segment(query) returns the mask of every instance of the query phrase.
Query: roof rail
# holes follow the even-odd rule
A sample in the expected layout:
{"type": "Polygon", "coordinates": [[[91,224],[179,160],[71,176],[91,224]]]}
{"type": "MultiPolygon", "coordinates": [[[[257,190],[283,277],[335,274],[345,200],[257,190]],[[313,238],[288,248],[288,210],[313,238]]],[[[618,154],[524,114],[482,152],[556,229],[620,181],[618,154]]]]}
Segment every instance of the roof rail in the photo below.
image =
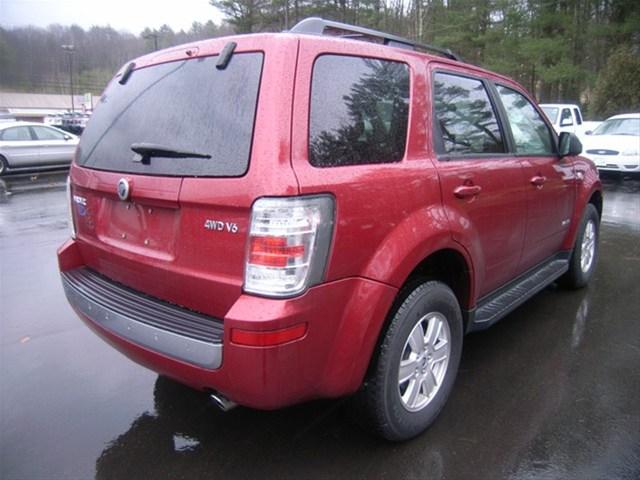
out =
{"type": "Polygon", "coordinates": [[[398,36],[375,30],[334,21],[324,19],[317,17],[312,17],[302,20],[288,31],[292,33],[326,35],[355,39],[379,39],[383,45],[416,50],[420,49],[430,51],[444,56],[457,61],[462,61],[461,57],[451,51],[451,50],[417,42],[398,36]]]}

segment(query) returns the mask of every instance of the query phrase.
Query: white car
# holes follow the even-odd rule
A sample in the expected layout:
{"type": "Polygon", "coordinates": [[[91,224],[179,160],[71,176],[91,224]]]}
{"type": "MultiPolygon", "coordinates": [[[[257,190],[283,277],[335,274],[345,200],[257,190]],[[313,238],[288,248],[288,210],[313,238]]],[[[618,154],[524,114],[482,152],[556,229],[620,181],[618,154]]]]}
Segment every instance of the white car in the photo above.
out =
{"type": "Polygon", "coordinates": [[[35,170],[63,166],[67,166],[71,163],[78,141],[78,137],[60,129],[39,123],[23,122],[0,123],[0,176],[8,171],[35,170]]]}
{"type": "Polygon", "coordinates": [[[600,171],[612,171],[634,173],[640,174],[640,113],[632,113],[613,116],[607,119],[592,132],[583,138],[583,155],[593,161],[600,171]]]}

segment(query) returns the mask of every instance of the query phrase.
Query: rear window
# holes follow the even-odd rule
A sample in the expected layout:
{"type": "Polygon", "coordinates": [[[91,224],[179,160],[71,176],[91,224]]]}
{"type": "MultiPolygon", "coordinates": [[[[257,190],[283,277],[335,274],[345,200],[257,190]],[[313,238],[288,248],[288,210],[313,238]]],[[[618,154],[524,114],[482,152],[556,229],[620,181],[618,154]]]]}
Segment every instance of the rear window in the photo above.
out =
{"type": "Polygon", "coordinates": [[[394,162],[400,161],[404,155],[407,133],[409,102],[409,67],[403,63],[351,56],[323,55],[316,60],[313,72],[310,120],[309,159],[311,164],[318,167],[325,167],[394,162]]]}
{"type": "Polygon", "coordinates": [[[185,176],[242,176],[247,170],[251,147],[259,86],[263,61],[263,53],[235,53],[226,68],[221,70],[216,69],[217,56],[170,62],[134,71],[124,85],[113,80],[102,96],[99,104],[81,138],[77,160],[80,165],[94,169],[150,175],[185,176]],[[141,156],[130,149],[133,144],[151,144],[182,152],[196,153],[210,158],[185,157],[179,158],[151,156],[147,165],[141,162],[141,156]]]}

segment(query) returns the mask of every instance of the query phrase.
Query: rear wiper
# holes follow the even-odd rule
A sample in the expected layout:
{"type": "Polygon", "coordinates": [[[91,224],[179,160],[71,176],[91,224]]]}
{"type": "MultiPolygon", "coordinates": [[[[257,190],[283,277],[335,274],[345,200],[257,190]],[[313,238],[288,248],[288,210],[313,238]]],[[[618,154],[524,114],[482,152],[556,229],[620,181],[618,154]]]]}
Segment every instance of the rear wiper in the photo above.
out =
{"type": "Polygon", "coordinates": [[[140,159],[134,157],[134,161],[139,161],[144,164],[149,164],[151,156],[152,157],[183,158],[201,158],[210,159],[211,155],[174,149],[162,145],[147,143],[134,143],[129,147],[132,151],[140,155],[140,159]]]}

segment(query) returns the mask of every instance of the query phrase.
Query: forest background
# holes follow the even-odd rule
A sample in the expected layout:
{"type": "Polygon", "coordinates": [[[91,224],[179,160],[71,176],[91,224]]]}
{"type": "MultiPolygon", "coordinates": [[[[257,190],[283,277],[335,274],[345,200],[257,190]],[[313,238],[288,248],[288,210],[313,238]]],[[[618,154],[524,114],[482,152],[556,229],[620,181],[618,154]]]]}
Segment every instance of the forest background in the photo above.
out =
{"type": "Polygon", "coordinates": [[[591,119],[603,119],[613,114],[640,110],[640,0],[630,0],[292,0],[265,1],[261,0],[212,0],[211,4],[225,15],[222,24],[194,21],[189,31],[173,31],[167,24],[155,29],[147,28],[138,35],[104,26],[95,26],[86,30],[76,25],[66,26],[0,28],[0,91],[69,93],[69,54],[60,46],[74,44],[73,62],[74,88],[75,92],[100,94],[113,74],[128,60],[151,51],[197,40],[236,33],[285,31],[305,17],[318,16],[386,31],[422,42],[449,48],[468,62],[505,74],[519,81],[541,102],[580,103],[591,119]]]}

